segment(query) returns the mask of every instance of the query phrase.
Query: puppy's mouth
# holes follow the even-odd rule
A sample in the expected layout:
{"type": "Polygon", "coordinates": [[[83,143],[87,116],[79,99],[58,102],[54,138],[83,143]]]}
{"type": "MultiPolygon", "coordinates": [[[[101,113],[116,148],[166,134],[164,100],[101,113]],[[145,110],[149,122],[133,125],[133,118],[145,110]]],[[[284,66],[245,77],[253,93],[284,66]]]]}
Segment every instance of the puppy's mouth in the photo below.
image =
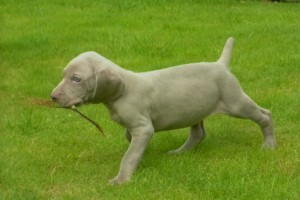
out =
{"type": "Polygon", "coordinates": [[[78,107],[79,106],[83,104],[83,103],[82,99],[78,98],[73,100],[72,100],[68,102],[65,106],[66,107],[70,107],[74,106],[74,105],[78,107]]]}
{"type": "Polygon", "coordinates": [[[77,99],[71,100],[67,102],[62,102],[56,101],[56,102],[59,108],[60,107],[65,108],[69,108],[75,105],[75,106],[79,107],[80,106],[84,103],[82,99],[78,98],[77,99]]]}

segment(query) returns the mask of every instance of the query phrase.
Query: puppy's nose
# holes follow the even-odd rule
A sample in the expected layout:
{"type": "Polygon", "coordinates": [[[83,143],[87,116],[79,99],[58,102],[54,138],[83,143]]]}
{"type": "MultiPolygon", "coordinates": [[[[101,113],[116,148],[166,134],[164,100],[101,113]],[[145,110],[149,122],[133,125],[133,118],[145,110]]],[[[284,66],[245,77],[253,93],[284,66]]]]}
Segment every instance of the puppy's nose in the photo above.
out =
{"type": "Polygon", "coordinates": [[[58,98],[58,97],[59,96],[54,93],[52,93],[51,96],[52,101],[56,102],[58,98]]]}

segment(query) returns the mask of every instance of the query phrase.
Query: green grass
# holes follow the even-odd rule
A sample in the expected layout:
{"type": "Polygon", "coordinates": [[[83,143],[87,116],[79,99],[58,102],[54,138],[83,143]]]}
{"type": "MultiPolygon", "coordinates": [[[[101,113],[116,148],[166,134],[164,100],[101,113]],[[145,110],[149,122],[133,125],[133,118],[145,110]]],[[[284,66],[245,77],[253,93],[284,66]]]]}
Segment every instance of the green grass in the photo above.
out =
{"type": "Polygon", "coordinates": [[[86,0],[47,1],[35,0],[1,0],[0,15],[0,76],[0,199],[179,199],[300,199],[300,137],[299,132],[300,110],[300,47],[300,4],[286,3],[272,3],[257,1],[201,1],[141,0],[98,1],[86,0]],[[129,145],[123,134],[123,128],[111,121],[107,111],[102,105],[88,105],[79,109],[102,125],[109,136],[102,138],[95,128],[71,111],[33,105],[32,100],[49,98],[51,91],[62,78],[62,69],[72,58],[85,51],[94,50],[125,68],[134,71],[145,71],[163,68],[179,64],[203,61],[216,61],[228,36],[234,36],[236,40],[232,61],[231,70],[237,77],[246,92],[260,105],[272,110],[278,145],[278,149],[273,152],[260,149],[262,138],[259,127],[252,122],[223,116],[212,116],[205,121],[207,136],[203,142],[192,151],[176,156],[167,155],[166,152],[181,145],[187,136],[188,128],[155,135],[148,148],[137,172],[130,183],[115,187],[107,185],[107,180],[117,174],[121,158],[129,145]]]}

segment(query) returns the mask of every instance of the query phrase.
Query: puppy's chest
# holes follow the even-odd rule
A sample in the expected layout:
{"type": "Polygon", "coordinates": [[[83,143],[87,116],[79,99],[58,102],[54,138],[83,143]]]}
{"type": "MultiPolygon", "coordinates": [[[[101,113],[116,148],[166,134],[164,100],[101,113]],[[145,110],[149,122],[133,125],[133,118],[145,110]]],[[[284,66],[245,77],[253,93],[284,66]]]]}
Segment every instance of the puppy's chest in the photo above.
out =
{"type": "Polygon", "coordinates": [[[111,119],[116,122],[120,124],[122,124],[122,119],[120,115],[116,110],[111,109],[109,110],[111,118],[111,119]]]}
{"type": "Polygon", "coordinates": [[[116,122],[117,123],[121,124],[122,126],[126,126],[125,122],[124,117],[122,114],[122,112],[114,106],[110,105],[106,105],[106,106],[108,109],[112,120],[116,122]]]}

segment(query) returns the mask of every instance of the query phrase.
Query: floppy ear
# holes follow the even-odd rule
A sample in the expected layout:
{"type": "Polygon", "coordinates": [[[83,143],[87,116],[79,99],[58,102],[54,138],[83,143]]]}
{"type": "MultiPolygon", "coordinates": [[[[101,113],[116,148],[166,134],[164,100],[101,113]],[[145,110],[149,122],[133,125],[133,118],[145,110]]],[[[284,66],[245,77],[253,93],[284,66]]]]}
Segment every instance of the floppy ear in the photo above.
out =
{"type": "Polygon", "coordinates": [[[92,101],[96,103],[101,102],[102,102],[106,103],[114,100],[120,96],[122,95],[125,85],[123,80],[119,73],[116,70],[108,68],[104,68],[95,72],[95,89],[92,101]]]}

